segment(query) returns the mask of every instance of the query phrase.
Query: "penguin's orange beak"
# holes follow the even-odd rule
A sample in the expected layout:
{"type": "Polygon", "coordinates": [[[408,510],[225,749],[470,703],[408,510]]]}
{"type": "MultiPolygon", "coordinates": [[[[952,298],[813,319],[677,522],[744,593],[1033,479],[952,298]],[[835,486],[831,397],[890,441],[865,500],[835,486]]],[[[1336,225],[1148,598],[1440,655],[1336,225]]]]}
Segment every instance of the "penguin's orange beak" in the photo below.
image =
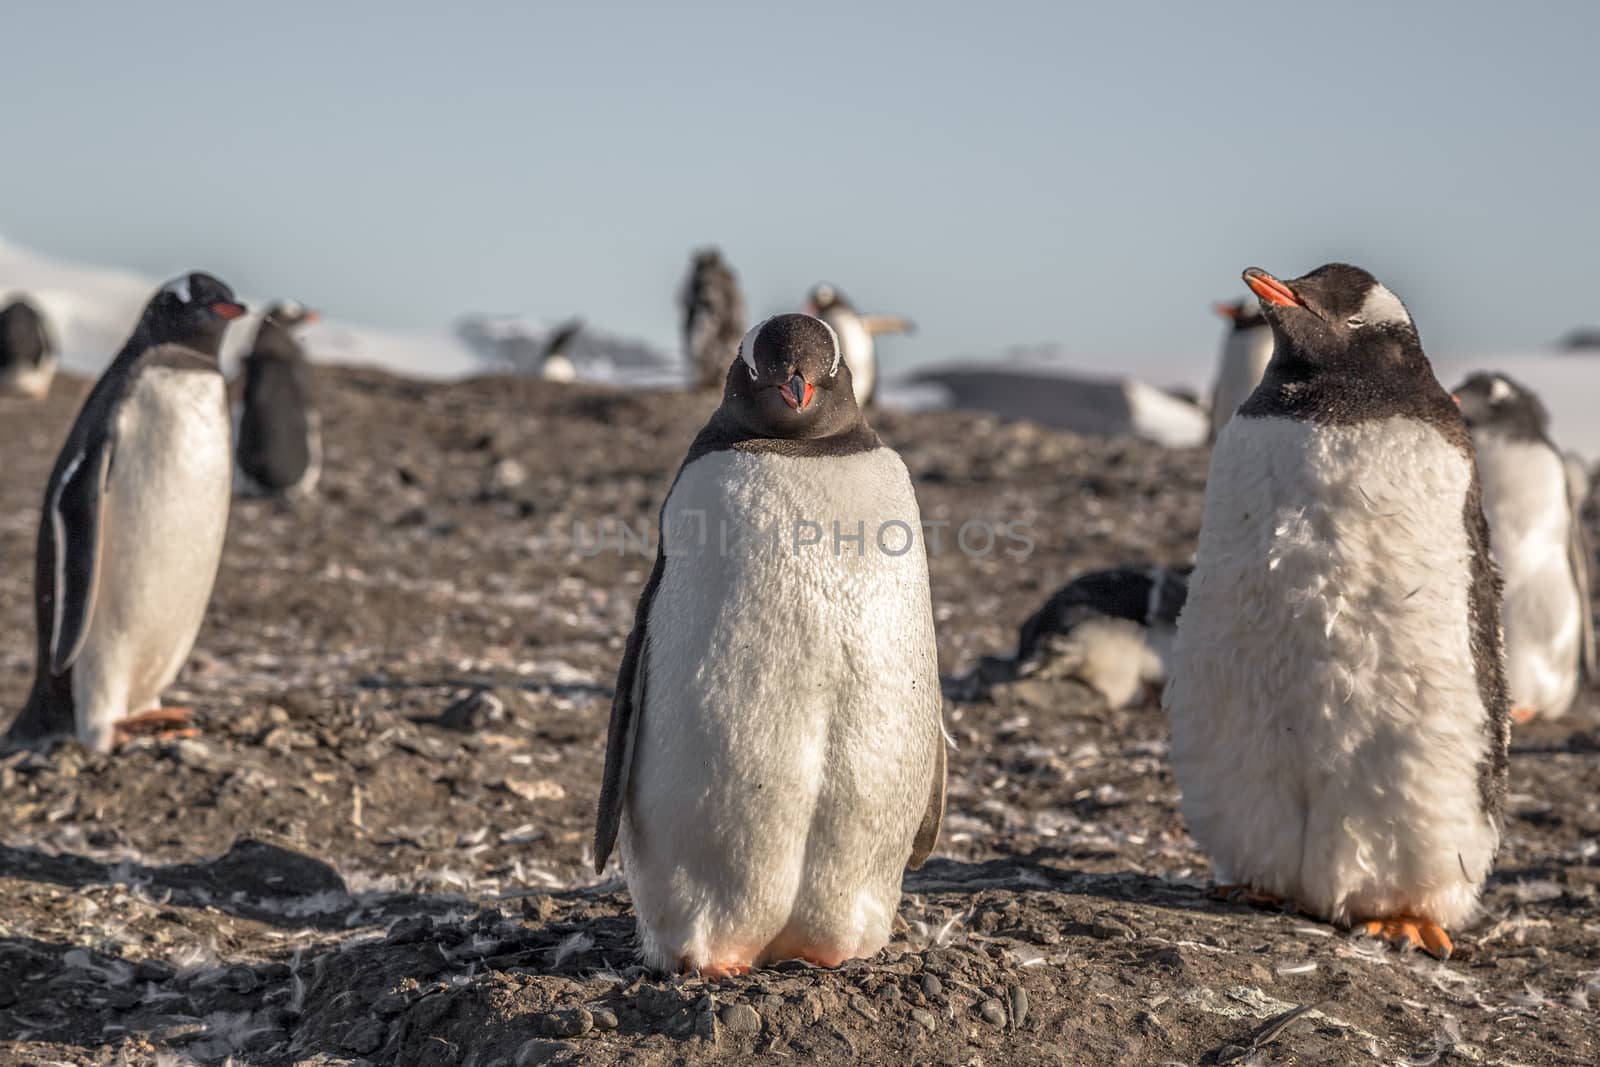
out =
{"type": "Polygon", "coordinates": [[[246,306],[235,302],[219,301],[210,305],[210,310],[225,320],[231,320],[243,316],[247,311],[246,306]]]}
{"type": "Polygon", "coordinates": [[[779,387],[779,392],[786,404],[796,411],[804,411],[813,399],[814,391],[814,386],[797,373],[786,383],[779,387]]]}
{"type": "Polygon", "coordinates": [[[818,305],[813,301],[808,300],[804,308],[804,313],[811,316],[816,317],[819,311],[818,305]]]}
{"type": "Polygon", "coordinates": [[[1213,304],[1213,310],[1220,316],[1232,320],[1237,320],[1241,314],[1241,310],[1237,305],[1221,302],[1213,304]]]}
{"type": "Polygon", "coordinates": [[[1244,281],[1254,294],[1265,303],[1287,307],[1304,307],[1303,303],[1286,284],[1266,272],[1256,268],[1249,268],[1243,274],[1244,281]]]}
{"type": "Polygon", "coordinates": [[[306,311],[303,318],[303,323],[308,324],[314,323],[319,321],[321,317],[320,312],[314,309],[306,311]]]}

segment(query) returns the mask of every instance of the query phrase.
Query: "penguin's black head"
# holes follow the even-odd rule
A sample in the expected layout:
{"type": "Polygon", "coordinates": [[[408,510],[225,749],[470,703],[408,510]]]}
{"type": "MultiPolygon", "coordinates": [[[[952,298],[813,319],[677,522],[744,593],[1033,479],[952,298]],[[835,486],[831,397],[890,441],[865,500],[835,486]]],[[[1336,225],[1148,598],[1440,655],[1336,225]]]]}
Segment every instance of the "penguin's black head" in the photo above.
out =
{"type": "Polygon", "coordinates": [[[844,295],[833,286],[826,283],[819,283],[809,292],[806,308],[807,315],[819,315],[835,307],[846,308],[851,307],[844,295]]]}
{"type": "Polygon", "coordinates": [[[838,338],[826,323],[807,314],[779,314],[763,321],[746,333],[727,378],[722,408],[750,433],[769,438],[821,438],[853,428],[861,419],[847,365],[842,360],[838,338]]]}
{"type": "Polygon", "coordinates": [[[292,330],[318,321],[320,314],[316,310],[308,308],[294,300],[280,300],[269,306],[262,317],[287,330],[292,330]]]}
{"type": "Polygon", "coordinates": [[[53,346],[42,314],[27,300],[18,298],[0,311],[0,364],[9,363],[17,366],[36,367],[52,354],[53,346]]]}
{"type": "Polygon", "coordinates": [[[1241,332],[1265,326],[1266,320],[1257,301],[1246,299],[1231,302],[1219,302],[1213,305],[1213,310],[1220,316],[1228,320],[1232,332],[1241,332]]]}
{"type": "Polygon", "coordinates": [[[158,290],[143,312],[141,326],[147,344],[177,343],[212,356],[217,356],[223,334],[229,322],[245,314],[247,309],[227,285],[209,274],[193,272],[174,279],[158,290]]]}
{"type": "Polygon", "coordinates": [[[1283,281],[1255,267],[1242,272],[1245,282],[1258,298],[1261,310],[1275,334],[1275,358],[1323,367],[1373,369],[1421,357],[1421,345],[1412,318],[1400,299],[1362,268],[1337,263],[1325,265],[1297,279],[1283,281]]]}
{"type": "Polygon", "coordinates": [[[1474,430],[1495,430],[1515,439],[1543,439],[1548,435],[1548,412],[1536,394],[1503,374],[1480,372],[1470,376],[1452,391],[1456,401],[1469,427],[1474,430]]]}

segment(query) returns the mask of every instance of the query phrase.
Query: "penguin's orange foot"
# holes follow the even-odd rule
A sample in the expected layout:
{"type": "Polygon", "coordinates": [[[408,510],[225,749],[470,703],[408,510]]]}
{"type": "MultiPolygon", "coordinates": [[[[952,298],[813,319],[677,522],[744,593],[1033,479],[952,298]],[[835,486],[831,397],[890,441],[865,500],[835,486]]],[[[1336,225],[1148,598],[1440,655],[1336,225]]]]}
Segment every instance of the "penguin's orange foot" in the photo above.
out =
{"type": "Polygon", "coordinates": [[[114,740],[119,746],[137,736],[149,736],[165,738],[181,738],[198,736],[200,731],[192,725],[193,710],[188,708],[173,707],[155,709],[122,719],[113,724],[114,740]]]}
{"type": "Polygon", "coordinates": [[[1513,705],[1510,711],[1510,718],[1513,724],[1520,726],[1529,723],[1538,716],[1538,710],[1532,707],[1519,705],[1513,705]]]}
{"type": "Polygon", "coordinates": [[[1226,884],[1214,886],[1209,893],[1213,899],[1230,903],[1238,903],[1264,909],[1285,910],[1288,904],[1283,898],[1260,891],[1246,884],[1226,884]]]}
{"type": "Polygon", "coordinates": [[[686,959],[680,962],[680,970],[684,973],[696,972],[703,977],[719,980],[748,974],[751,969],[750,963],[732,962],[715,962],[703,965],[697,968],[693,966],[686,959]]]}
{"type": "Polygon", "coordinates": [[[851,956],[850,952],[838,948],[812,943],[785,932],[772,942],[762,954],[762,958],[771,961],[798,959],[822,968],[836,968],[851,956]]]}
{"type": "Polygon", "coordinates": [[[1384,919],[1368,921],[1357,928],[1365,935],[1377,938],[1402,949],[1419,948],[1441,960],[1449,959],[1453,951],[1452,942],[1442,927],[1428,919],[1402,915],[1384,919]]]}

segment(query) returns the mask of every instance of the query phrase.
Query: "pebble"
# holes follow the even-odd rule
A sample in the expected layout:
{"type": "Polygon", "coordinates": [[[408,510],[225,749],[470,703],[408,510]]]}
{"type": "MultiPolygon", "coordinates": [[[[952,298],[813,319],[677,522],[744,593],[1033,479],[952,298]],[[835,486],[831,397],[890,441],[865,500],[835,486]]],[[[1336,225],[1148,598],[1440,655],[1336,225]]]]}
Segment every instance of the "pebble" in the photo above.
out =
{"type": "Polygon", "coordinates": [[[545,1013],[537,1019],[536,1025],[541,1036],[548,1037],[575,1037],[584,1035],[594,1028],[594,1018],[590,1011],[582,1007],[545,1013]]]}
{"type": "Polygon", "coordinates": [[[870,1021],[879,1022],[879,1015],[860,993],[850,995],[849,1002],[851,1009],[870,1021]]]}
{"type": "Polygon", "coordinates": [[[514,1058],[514,1067],[532,1067],[537,1064],[541,1064],[565,1053],[577,1051],[577,1046],[570,1042],[545,1040],[536,1038],[529,1040],[519,1047],[514,1058]]]}
{"type": "Polygon", "coordinates": [[[1021,985],[1011,985],[1009,992],[1012,1025],[1014,1029],[1020,1029],[1025,1023],[1029,1008],[1029,1003],[1026,990],[1021,985]]]}
{"type": "Polygon", "coordinates": [[[762,1018],[755,1008],[748,1004],[741,1003],[725,1004],[718,1013],[722,1024],[730,1033],[754,1035],[760,1033],[762,1025],[762,1018]]]}
{"type": "Polygon", "coordinates": [[[937,1020],[933,1013],[921,1008],[913,1008],[910,1013],[912,1020],[931,1033],[937,1030],[937,1020]]]}
{"type": "Polygon", "coordinates": [[[135,966],[134,971],[135,979],[142,982],[164,983],[171,980],[175,976],[176,970],[172,965],[164,961],[155,959],[147,959],[139,961],[135,966]]]}
{"type": "Polygon", "coordinates": [[[943,982],[938,976],[931,973],[923,973],[921,980],[921,989],[925,996],[932,998],[940,996],[943,991],[943,982]]]}
{"type": "Polygon", "coordinates": [[[998,1000],[991,998],[983,1001],[979,1006],[979,1015],[987,1022],[994,1026],[1003,1028],[1006,1023],[1006,1015],[1003,1007],[998,1000]]]}
{"type": "Polygon", "coordinates": [[[591,1011],[592,1020],[595,1029],[605,1031],[615,1030],[619,1025],[619,1019],[614,1011],[604,1008],[596,1008],[591,1011]]]}

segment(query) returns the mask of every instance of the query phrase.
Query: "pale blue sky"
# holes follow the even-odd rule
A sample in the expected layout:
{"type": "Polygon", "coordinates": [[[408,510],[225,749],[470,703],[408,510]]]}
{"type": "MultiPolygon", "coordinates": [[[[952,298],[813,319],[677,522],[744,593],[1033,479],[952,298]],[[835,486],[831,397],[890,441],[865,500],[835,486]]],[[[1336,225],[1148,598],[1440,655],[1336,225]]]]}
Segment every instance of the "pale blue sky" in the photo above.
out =
{"type": "Polygon", "coordinates": [[[1213,351],[1218,329],[1207,304],[1236,294],[1244,265],[1294,274],[1336,257],[1370,267],[1411,303],[1429,347],[1488,348],[1545,343],[1579,322],[1600,322],[1600,91],[1594,78],[1600,6],[1592,3],[1068,3],[740,4],[326,4],[288,0],[272,4],[34,2],[7,8],[0,92],[10,133],[0,190],[0,234],[50,254],[163,274],[206,265],[248,292],[296,295],[348,320],[397,326],[442,325],[467,310],[567,315],[672,344],[675,288],[693,244],[720,242],[742,275],[755,312],[794,307],[814,280],[829,278],[869,309],[904,311],[923,331],[894,349],[897,360],[930,359],[1047,339],[1108,356],[1213,351]]]}

